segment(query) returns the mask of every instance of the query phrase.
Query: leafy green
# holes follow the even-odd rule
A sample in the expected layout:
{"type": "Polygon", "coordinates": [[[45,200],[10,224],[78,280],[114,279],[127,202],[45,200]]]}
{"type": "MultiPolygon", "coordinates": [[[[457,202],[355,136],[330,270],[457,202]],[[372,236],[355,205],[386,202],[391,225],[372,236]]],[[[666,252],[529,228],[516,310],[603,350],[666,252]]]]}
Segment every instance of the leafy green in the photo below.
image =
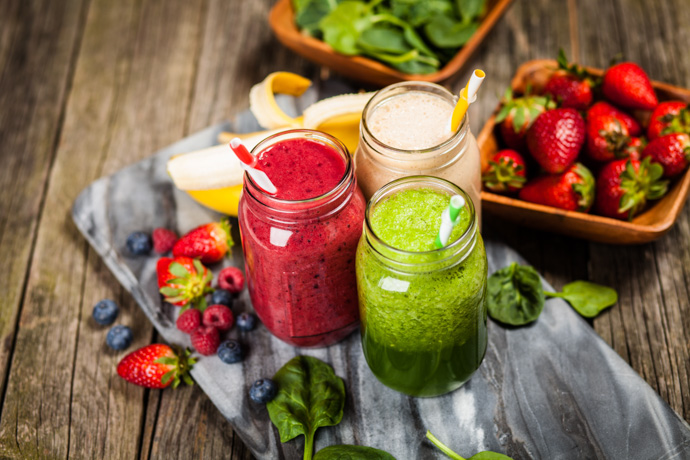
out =
{"type": "Polygon", "coordinates": [[[524,325],[536,320],[543,310],[545,298],[539,275],[532,266],[522,266],[516,263],[495,272],[489,277],[487,285],[488,293],[488,313],[493,319],[505,324],[516,326],[524,325]]]}
{"type": "Polygon", "coordinates": [[[604,309],[613,305],[618,301],[618,296],[616,291],[612,288],[585,281],[575,281],[568,284],[563,287],[563,292],[559,293],[545,292],[545,296],[563,298],[581,315],[588,318],[594,318],[604,309]]]}
{"type": "Polygon", "coordinates": [[[292,0],[296,23],[306,34],[321,38],[337,52],[347,55],[363,55],[379,60],[405,73],[424,74],[434,72],[451,59],[457,51],[477,30],[480,18],[484,15],[487,0],[292,0]]]}
{"type": "MultiPolygon", "coordinates": [[[[453,451],[439,440],[429,431],[427,431],[426,436],[433,444],[449,457],[454,460],[465,460],[465,458],[453,451]]],[[[466,460],[512,460],[511,457],[498,453],[490,451],[483,451],[474,455],[466,460]]]]}
{"type": "Polygon", "coordinates": [[[314,460],[395,460],[395,457],[384,451],[366,446],[346,445],[335,445],[319,450],[314,457],[314,460]]]}
{"type": "Polygon", "coordinates": [[[297,356],[284,365],[273,378],[279,389],[277,395],[267,406],[270,418],[280,433],[281,442],[286,442],[300,435],[305,435],[305,443],[304,460],[312,459],[314,434],[319,427],[338,425],[342,419],[345,399],[345,387],[342,379],[336,376],[333,370],[330,366],[316,358],[305,356],[297,356]]]}

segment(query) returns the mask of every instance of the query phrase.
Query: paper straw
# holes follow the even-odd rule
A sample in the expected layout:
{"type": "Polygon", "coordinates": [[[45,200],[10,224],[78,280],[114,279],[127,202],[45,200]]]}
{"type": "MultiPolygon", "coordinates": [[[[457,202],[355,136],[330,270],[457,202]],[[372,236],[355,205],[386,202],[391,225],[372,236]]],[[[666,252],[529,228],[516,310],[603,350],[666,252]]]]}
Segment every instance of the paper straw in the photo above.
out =
{"type": "Polygon", "coordinates": [[[478,91],[486,75],[482,70],[476,69],[473,73],[470,79],[464,88],[460,92],[459,98],[452,115],[451,122],[451,132],[455,132],[458,128],[464,117],[470,104],[474,102],[478,91]]]}
{"type": "Polygon", "coordinates": [[[250,175],[253,180],[261,189],[270,194],[275,194],[277,189],[264,172],[255,168],[257,160],[242,143],[238,137],[231,140],[229,145],[231,149],[240,161],[240,166],[250,175]]]}
{"type": "Polygon", "coordinates": [[[449,239],[453,229],[459,222],[458,216],[460,211],[465,204],[464,198],[460,195],[455,195],[451,197],[449,205],[442,213],[442,222],[437,237],[435,241],[435,245],[437,248],[441,248],[447,245],[449,239]]]}

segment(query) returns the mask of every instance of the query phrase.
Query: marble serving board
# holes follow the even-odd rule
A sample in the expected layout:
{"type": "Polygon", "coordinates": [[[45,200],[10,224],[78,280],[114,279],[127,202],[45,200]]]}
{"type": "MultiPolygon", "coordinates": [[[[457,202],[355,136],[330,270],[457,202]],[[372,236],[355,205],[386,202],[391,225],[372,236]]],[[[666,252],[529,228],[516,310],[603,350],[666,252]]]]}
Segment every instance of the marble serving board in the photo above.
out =
{"type": "MultiPolygon", "coordinates": [[[[310,350],[294,348],[271,336],[262,325],[255,331],[239,334],[236,328],[227,335],[239,339],[248,346],[248,358],[241,364],[225,365],[216,357],[201,357],[191,375],[225,416],[255,456],[261,459],[302,459],[303,437],[281,445],[277,431],[271,424],[265,406],[251,402],[247,389],[257,378],[271,376],[295,354],[312,355],[332,365],[337,375],[345,380],[347,396],[343,420],[340,425],[317,430],[315,449],[342,443],[372,446],[389,452],[399,460],[447,458],[424,438],[427,428],[465,458],[483,450],[493,450],[516,458],[571,459],[575,458],[642,459],[690,459],[690,427],[562,299],[550,299],[538,321],[529,327],[507,329],[490,322],[488,351],[480,369],[463,388],[442,397],[421,399],[404,396],[380,384],[366,366],[357,331],[341,343],[324,349],[310,350]]],[[[166,173],[166,160],[173,155],[214,145],[220,131],[251,132],[260,128],[249,112],[243,112],[234,122],[220,124],[188,137],[112,175],[97,180],[82,192],[73,206],[73,218],[78,228],[133,297],[167,342],[189,346],[188,337],[175,329],[176,307],[163,303],[157,291],[155,267],[157,256],[131,257],[125,249],[126,237],[131,231],[167,227],[183,233],[198,225],[221,218],[218,214],[206,209],[175,188],[166,173]]],[[[496,241],[486,241],[490,272],[522,258],[509,248],[496,241]]],[[[296,113],[316,99],[348,90],[337,83],[319,91],[310,91],[298,101],[280,101],[296,113]]],[[[231,257],[222,264],[244,267],[236,223],[233,219],[235,246],[231,257]]],[[[235,312],[252,310],[246,289],[234,308],[235,312]]]]}

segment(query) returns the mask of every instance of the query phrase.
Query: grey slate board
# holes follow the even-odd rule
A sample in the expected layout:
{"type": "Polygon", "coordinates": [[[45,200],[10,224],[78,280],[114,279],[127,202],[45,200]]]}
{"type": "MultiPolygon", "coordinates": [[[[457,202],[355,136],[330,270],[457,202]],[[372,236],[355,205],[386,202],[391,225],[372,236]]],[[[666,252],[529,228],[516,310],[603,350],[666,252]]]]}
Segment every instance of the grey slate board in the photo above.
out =
{"type": "MultiPolygon", "coordinates": [[[[690,427],[563,300],[551,298],[535,325],[512,330],[490,323],[487,355],[479,370],[463,388],[443,397],[423,399],[404,396],[380,384],[366,366],[357,332],[343,342],[325,349],[303,350],[288,346],[270,335],[263,325],[253,332],[240,334],[235,328],[228,335],[249,345],[249,356],[242,364],[225,365],[216,357],[201,357],[191,375],[232,425],[257,458],[302,459],[303,437],[282,445],[264,407],[250,401],[246,389],[259,377],[270,376],[294,355],[309,354],[330,363],[346,383],[347,397],[343,423],[317,431],[316,449],[339,443],[368,445],[388,451],[400,460],[447,458],[424,439],[427,428],[465,458],[483,450],[502,452],[516,459],[529,458],[560,459],[584,458],[637,459],[690,459],[690,427]]],[[[161,226],[177,229],[180,233],[221,217],[193,202],[186,194],[174,188],[164,169],[169,156],[213,145],[220,131],[250,132],[260,129],[249,112],[244,113],[233,123],[225,123],[194,134],[140,162],[93,183],[80,194],[73,207],[73,221],[121,283],[130,292],[166,341],[189,346],[188,337],[175,329],[176,308],[162,302],[157,291],[155,268],[157,257],[134,258],[124,250],[125,237],[134,230],[149,230],[161,226]]],[[[498,242],[486,241],[491,272],[514,261],[524,262],[514,251],[498,242]]],[[[315,100],[317,91],[308,91],[290,110],[300,110],[315,100]]],[[[242,252],[238,243],[226,264],[243,267],[242,252]]],[[[252,309],[245,289],[234,312],[252,309]]],[[[336,83],[319,93],[323,97],[348,90],[336,83]]],[[[235,220],[234,239],[240,243],[235,220]]]]}

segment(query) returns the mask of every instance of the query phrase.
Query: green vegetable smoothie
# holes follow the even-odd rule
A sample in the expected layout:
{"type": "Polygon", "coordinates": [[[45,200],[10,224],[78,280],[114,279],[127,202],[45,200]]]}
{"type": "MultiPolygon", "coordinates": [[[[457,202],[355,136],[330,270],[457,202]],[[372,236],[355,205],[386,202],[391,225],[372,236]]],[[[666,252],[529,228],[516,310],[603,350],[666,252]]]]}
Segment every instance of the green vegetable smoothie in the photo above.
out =
{"type": "Polygon", "coordinates": [[[365,229],[357,250],[356,266],[364,353],[371,370],[382,383],[398,391],[415,396],[435,396],[455,390],[465,383],[479,366],[484,356],[487,343],[487,325],[486,295],[487,263],[482,239],[477,229],[472,202],[462,190],[445,180],[423,176],[415,176],[394,181],[375,194],[367,209],[365,229]],[[441,249],[435,249],[434,242],[441,224],[441,215],[448,206],[452,194],[460,194],[467,202],[461,210],[447,245],[441,249]]]}

